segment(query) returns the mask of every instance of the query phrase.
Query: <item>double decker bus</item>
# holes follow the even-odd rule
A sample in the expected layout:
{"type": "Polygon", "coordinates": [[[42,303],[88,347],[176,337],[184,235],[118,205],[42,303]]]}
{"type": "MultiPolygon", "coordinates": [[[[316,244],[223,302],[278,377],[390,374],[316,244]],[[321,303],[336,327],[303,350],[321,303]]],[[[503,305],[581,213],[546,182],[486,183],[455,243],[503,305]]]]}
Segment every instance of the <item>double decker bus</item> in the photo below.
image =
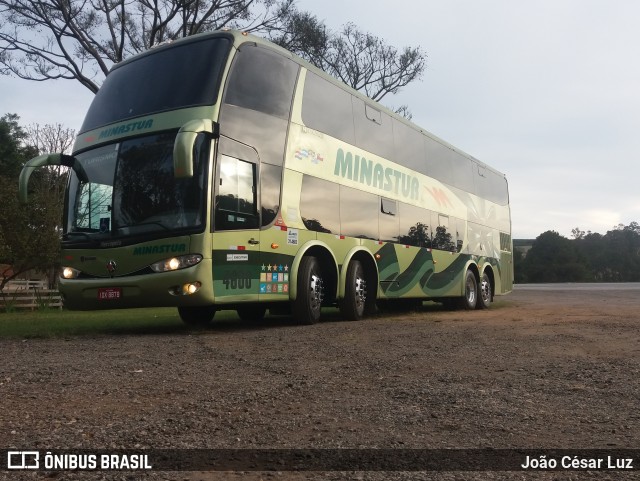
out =
{"type": "Polygon", "coordinates": [[[90,107],[70,155],[46,154],[28,161],[20,175],[20,197],[27,202],[29,176],[34,169],[49,165],[69,166],[62,234],[62,271],[59,284],[66,308],[84,310],[175,305],[185,323],[210,322],[217,310],[235,309],[241,319],[261,319],[267,313],[289,309],[298,322],[308,324],[320,321],[322,306],[338,306],[344,319],[357,320],[373,313],[379,304],[435,300],[469,309],[489,307],[494,297],[512,290],[513,270],[509,197],[505,176],[388,110],[287,51],[263,39],[237,31],[219,31],[190,37],[157,47],[113,66],[90,107]]]}

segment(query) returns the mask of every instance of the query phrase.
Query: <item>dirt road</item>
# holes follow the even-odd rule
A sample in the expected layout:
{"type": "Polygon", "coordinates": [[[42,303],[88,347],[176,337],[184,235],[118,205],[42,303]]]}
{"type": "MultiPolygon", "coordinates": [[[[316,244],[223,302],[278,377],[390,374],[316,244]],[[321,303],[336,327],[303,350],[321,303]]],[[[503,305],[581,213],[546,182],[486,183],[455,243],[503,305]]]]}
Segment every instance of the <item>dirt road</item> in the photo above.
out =
{"type": "MultiPolygon", "coordinates": [[[[314,326],[297,326],[287,318],[273,318],[260,325],[215,321],[208,329],[185,334],[109,336],[38,340],[0,340],[0,437],[7,448],[41,449],[66,448],[100,449],[225,448],[640,448],[640,290],[633,288],[579,290],[570,286],[562,290],[519,288],[486,311],[445,311],[431,304],[416,312],[388,315],[357,323],[340,322],[336,317],[314,326]]],[[[636,479],[632,473],[570,471],[561,473],[484,472],[480,473],[215,473],[152,473],[147,479],[636,479]]],[[[56,479],[138,479],[133,473],[53,473],[56,479]]]]}

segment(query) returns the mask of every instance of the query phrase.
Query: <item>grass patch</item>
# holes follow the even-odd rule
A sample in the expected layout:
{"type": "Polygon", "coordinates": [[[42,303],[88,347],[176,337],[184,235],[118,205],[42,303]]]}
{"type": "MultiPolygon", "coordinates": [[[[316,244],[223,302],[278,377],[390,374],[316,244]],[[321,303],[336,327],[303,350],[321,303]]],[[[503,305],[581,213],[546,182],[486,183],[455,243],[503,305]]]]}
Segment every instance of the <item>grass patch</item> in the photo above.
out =
{"type": "Polygon", "coordinates": [[[73,311],[54,309],[47,309],[28,311],[0,312],[0,338],[46,338],[106,335],[141,335],[203,332],[209,330],[245,330],[250,324],[240,322],[236,312],[228,310],[216,312],[213,323],[202,326],[189,326],[182,322],[176,308],[141,308],[92,311],[73,311]]]}
{"type": "MultiPolygon", "coordinates": [[[[138,335],[184,333],[211,331],[227,331],[284,326],[297,326],[296,322],[289,316],[270,317],[258,324],[239,321],[235,311],[218,311],[212,324],[200,327],[188,326],[181,321],[176,308],[143,308],[133,309],[90,311],[73,311],[54,309],[39,309],[32,311],[17,310],[10,312],[0,312],[0,339],[15,338],[59,338],[79,336],[114,335],[138,335]]],[[[324,308],[322,319],[326,322],[340,322],[339,310],[335,308],[324,308]]],[[[427,302],[421,308],[412,312],[432,313],[445,310],[440,304],[427,302]]],[[[379,312],[377,318],[400,317],[410,314],[410,311],[379,312]]],[[[501,299],[493,303],[490,309],[497,310],[513,305],[510,301],[501,299]]]]}
{"type": "Polygon", "coordinates": [[[155,334],[188,331],[189,327],[182,323],[175,308],[150,308],[148,309],[135,309],[92,311],[43,310],[25,311],[17,311],[0,314],[0,338],[41,338],[75,336],[87,336],[105,334],[155,334]]]}
{"type": "MultiPolygon", "coordinates": [[[[239,331],[286,326],[298,326],[290,316],[271,316],[260,322],[247,322],[241,321],[234,310],[224,310],[216,312],[214,319],[211,323],[201,326],[191,326],[182,322],[176,308],[142,308],[137,309],[102,310],[98,311],[73,311],[49,309],[29,311],[0,312],[0,339],[23,338],[57,338],[108,335],[135,335],[180,334],[239,331]]],[[[336,318],[338,310],[329,308],[323,316],[329,321],[336,318]]]]}

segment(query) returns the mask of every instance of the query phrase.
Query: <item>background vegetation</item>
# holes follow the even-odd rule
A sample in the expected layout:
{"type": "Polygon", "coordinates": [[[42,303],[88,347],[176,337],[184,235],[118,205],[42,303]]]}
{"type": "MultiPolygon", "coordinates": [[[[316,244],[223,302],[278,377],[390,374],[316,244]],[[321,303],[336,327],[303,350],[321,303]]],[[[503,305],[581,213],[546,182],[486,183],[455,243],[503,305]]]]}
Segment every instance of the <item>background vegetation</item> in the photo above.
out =
{"type": "Polygon", "coordinates": [[[20,277],[28,271],[35,270],[48,273],[51,283],[55,283],[56,272],[59,260],[62,212],[66,174],[61,166],[36,170],[30,183],[31,201],[28,205],[21,205],[18,201],[18,177],[23,164],[32,157],[44,152],[65,152],[71,144],[74,132],[59,125],[41,127],[37,125],[26,129],[19,125],[19,117],[14,114],[7,114],[0,118],[0,292],[8,280],[20,277]]]}
{"type": "Polygon", "coordinates": [[[533,241],[516,243],[514,257],[515,283],[576,282],[640,282],[640,225],[635,221],[626,226],[621,224],[604,234],[585,232],[577,228],[573,229],[573,239],[566,238],[554,231],[544,232],[533,241]]]}

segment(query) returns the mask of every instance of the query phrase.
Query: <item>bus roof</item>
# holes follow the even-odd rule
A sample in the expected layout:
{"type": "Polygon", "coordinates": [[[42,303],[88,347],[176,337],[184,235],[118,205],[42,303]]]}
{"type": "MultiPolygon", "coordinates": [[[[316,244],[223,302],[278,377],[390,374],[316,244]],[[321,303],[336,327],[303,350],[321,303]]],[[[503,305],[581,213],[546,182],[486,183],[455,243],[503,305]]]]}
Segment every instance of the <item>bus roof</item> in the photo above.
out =
{"type": "Polygon", "coordinates": [[[195,42],[214,37],[225,37],[231,40],[234,48],[238,48],[245,43],[253,43],[273,50],[286,57],[291,59],[303,67],[333,84],[389,115],[398,121],[403,123],[415,130],[477,164],[501,176],[506,177],[503,173],[447,142],[367,96],[323,71],[301,57],[266,39],[243,31],[230,29],[201,33],[171,41],[163,42],[152,47],[146,51],[128,58],[113,66],[111,71],[138,59],[177,45],[182,45],[195,42]]]}

